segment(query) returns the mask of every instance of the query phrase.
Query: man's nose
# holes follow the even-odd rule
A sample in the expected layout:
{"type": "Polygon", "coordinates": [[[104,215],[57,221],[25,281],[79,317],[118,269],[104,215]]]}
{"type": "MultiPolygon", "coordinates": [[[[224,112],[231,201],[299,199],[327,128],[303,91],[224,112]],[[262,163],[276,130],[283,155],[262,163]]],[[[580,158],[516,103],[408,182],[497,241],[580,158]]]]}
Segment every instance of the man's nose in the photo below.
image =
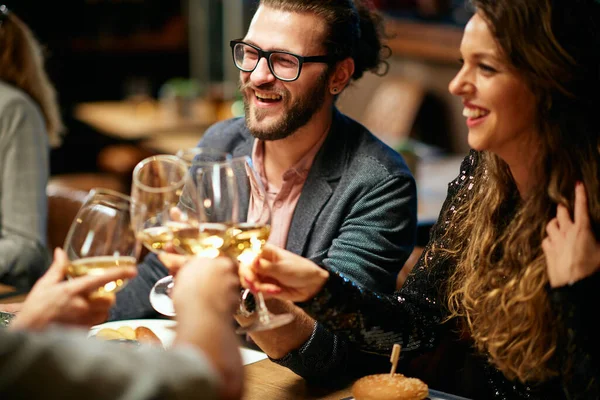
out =
{"type": "Polygon", "coordinates": [[[263,84],[272,82],[276,79],[270,70],[268,64],[267,59],[263,57],[259,60],[258,64],[254,70],[251,74],[250,78],[253,84],[257,87],[263,84]]]}

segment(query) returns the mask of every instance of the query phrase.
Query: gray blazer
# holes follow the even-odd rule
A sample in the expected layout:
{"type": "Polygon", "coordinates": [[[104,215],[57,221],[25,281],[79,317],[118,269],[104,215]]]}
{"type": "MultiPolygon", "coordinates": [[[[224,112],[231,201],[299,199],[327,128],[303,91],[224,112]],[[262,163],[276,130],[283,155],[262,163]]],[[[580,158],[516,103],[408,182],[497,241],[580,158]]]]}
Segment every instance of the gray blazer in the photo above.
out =
{"type": "MultiPolygon", "coordinates": [[[[364,127],[336,110],[330,132],[322,147],[317,154],[304,186],[293,216],[288,236],[286,249],[345,273],[360,283],[373,289],[389,293],[394,292],[397,274],[412,251],[416,237],[417,203],[415,182],[401,156],[375,137],[364,127]]],[[[254,138],[247,129],[243,117],[218,123],[206,132],[199,145],[223,150],[230,153],[233,157],[251,154],[254,138]]]]}
{"type": "MultiPolygon", "coordinates": [[[[417,203],[415,181],[401,156],[375,137],[363,126],[342,114],[336,109],[329,134],[316,156],[302,191],[292,219],[286,247],[291,251],[341,272],[357,282],[374,290],[391,293],[395,288],[397,274],[412,251],[416,237],[417,203]]],[[[327,376],[328,372],[340,372],[340,364],[347,360],[345,344],[316,324],[313,336],[301,349],[277,361],[305,377],[327,376]],[[317,369],[314,362],[317,358],[321,360],[317,369]]],[[[137,318],[156,315],[149,304],[148,295],[151,286],[168,272],[155,255],[149,254],[140,266],[138,276],[117,294],[117,303],[110,316],[111,320],[137,318]]],[[[198,146],[221,149],[231,153],[234,157],[251,154],[254,138],[247,129],[243,117],[214,124],[204,135],[198,146]]]]}

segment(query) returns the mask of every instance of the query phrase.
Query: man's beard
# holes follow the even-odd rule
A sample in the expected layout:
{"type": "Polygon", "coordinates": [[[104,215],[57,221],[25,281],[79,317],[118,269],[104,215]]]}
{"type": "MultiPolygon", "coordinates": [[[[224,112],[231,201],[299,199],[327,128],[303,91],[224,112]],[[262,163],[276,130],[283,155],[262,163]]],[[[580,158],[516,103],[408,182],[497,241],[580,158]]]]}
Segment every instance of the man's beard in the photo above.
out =
{"type": "MultiPolygon", "coordinates": [[[[297,130],[307,124],[316,112],[320,110],[324,103],[327,86],[328,71],[324,71],[317,79],[312,87],[305,91],[305,95],[301,96],[290,108],[284,109],[284,113],[279,120],[270,126],[262,128],[258,128],[259,123],[253,123],[250,117],[251,110],[248,97],[253,95],[244,95],[244,105],[246,124],[249,130],[254,137],[263,140],[278,140],[283,139],[291,135],[297,130]]],[[[267,111],[259,109],[254,109],[254,121],[261,121],[266,116],[267,111]]],[[[282,102],[289,98],[289,92],[279,94],[282,95],[282,102]]],[[[256,89],[268,90],[270,85],[264,85],[256,89]]],[[[245,85],[241,85],[240,92],[246,93],[243,89],[245,85]]]]}

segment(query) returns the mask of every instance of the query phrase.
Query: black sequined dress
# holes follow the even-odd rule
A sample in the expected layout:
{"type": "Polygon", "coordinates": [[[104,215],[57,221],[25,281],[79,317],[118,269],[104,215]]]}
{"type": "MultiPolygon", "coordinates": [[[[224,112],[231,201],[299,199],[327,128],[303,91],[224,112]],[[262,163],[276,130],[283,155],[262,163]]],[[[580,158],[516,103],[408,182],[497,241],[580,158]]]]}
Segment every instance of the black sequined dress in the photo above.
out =
{"type": "MultiPolygon", "coordinates": [[[[447,311],[444,302],[439,300],[438,293],[445,293],[445,286],[453,267],[451,262],[434,254],[428,262],[429,267],[425,269],[423,259],[419,261],[403,287],[393,295],[387,296],[369,291],[341,274],[330,271],[330,278],[320,293],[313,299],[299,305],[328,329],[340,335],[362,351],[389,357],[394,342],[402,345],[402,368],[406,368],[406,374],[424,379],[430,387],[474,399],[600,399],[600,366],[599,335],[592,330],[592,325],[600,316],[600,272],[569,286],[552,289],[548,288],[553,309],[559,317],[561,328],[557,360],[571,360],[573,366],[569,374],[541,384],[527,385],[509,380],[473,348],[471,339],[458,333],[457,323],[442,323],[447,311]]],[[[447,211],[464,199],[456,197],[463,184],[476,189],[474,173],[478,163],[478,153],[473,151],[463,161],[459,176],[449,184],[447,197],[438,222],[432,230],[430,244],[441,237],[447,223],[444,218],[447,211]]]]}

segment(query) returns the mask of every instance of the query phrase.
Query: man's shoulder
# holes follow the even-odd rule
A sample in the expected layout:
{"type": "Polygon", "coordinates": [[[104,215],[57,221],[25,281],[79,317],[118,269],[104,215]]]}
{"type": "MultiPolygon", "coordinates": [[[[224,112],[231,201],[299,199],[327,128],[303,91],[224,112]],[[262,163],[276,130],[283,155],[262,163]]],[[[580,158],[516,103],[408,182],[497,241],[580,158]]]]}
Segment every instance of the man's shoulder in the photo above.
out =
{"type": "Polygon", "coordinates": [[[368,168],[368,174],[403,176],[410,176],[411,174],[401,155],[374,135],[368,129],[358,122],[346,116],[346,121],[348,145],[348,169],[351,171],[361,172],[368,168]]]}
{"type": "Polygon", "coordinates": [[[241,141],[248,139],[249,133],[246,127],[244,117],[237,117],[218,122],[209,127],[204,134],[200,143],[202,146],[218,148],[228,148],[235,145],[241,141]]]}

